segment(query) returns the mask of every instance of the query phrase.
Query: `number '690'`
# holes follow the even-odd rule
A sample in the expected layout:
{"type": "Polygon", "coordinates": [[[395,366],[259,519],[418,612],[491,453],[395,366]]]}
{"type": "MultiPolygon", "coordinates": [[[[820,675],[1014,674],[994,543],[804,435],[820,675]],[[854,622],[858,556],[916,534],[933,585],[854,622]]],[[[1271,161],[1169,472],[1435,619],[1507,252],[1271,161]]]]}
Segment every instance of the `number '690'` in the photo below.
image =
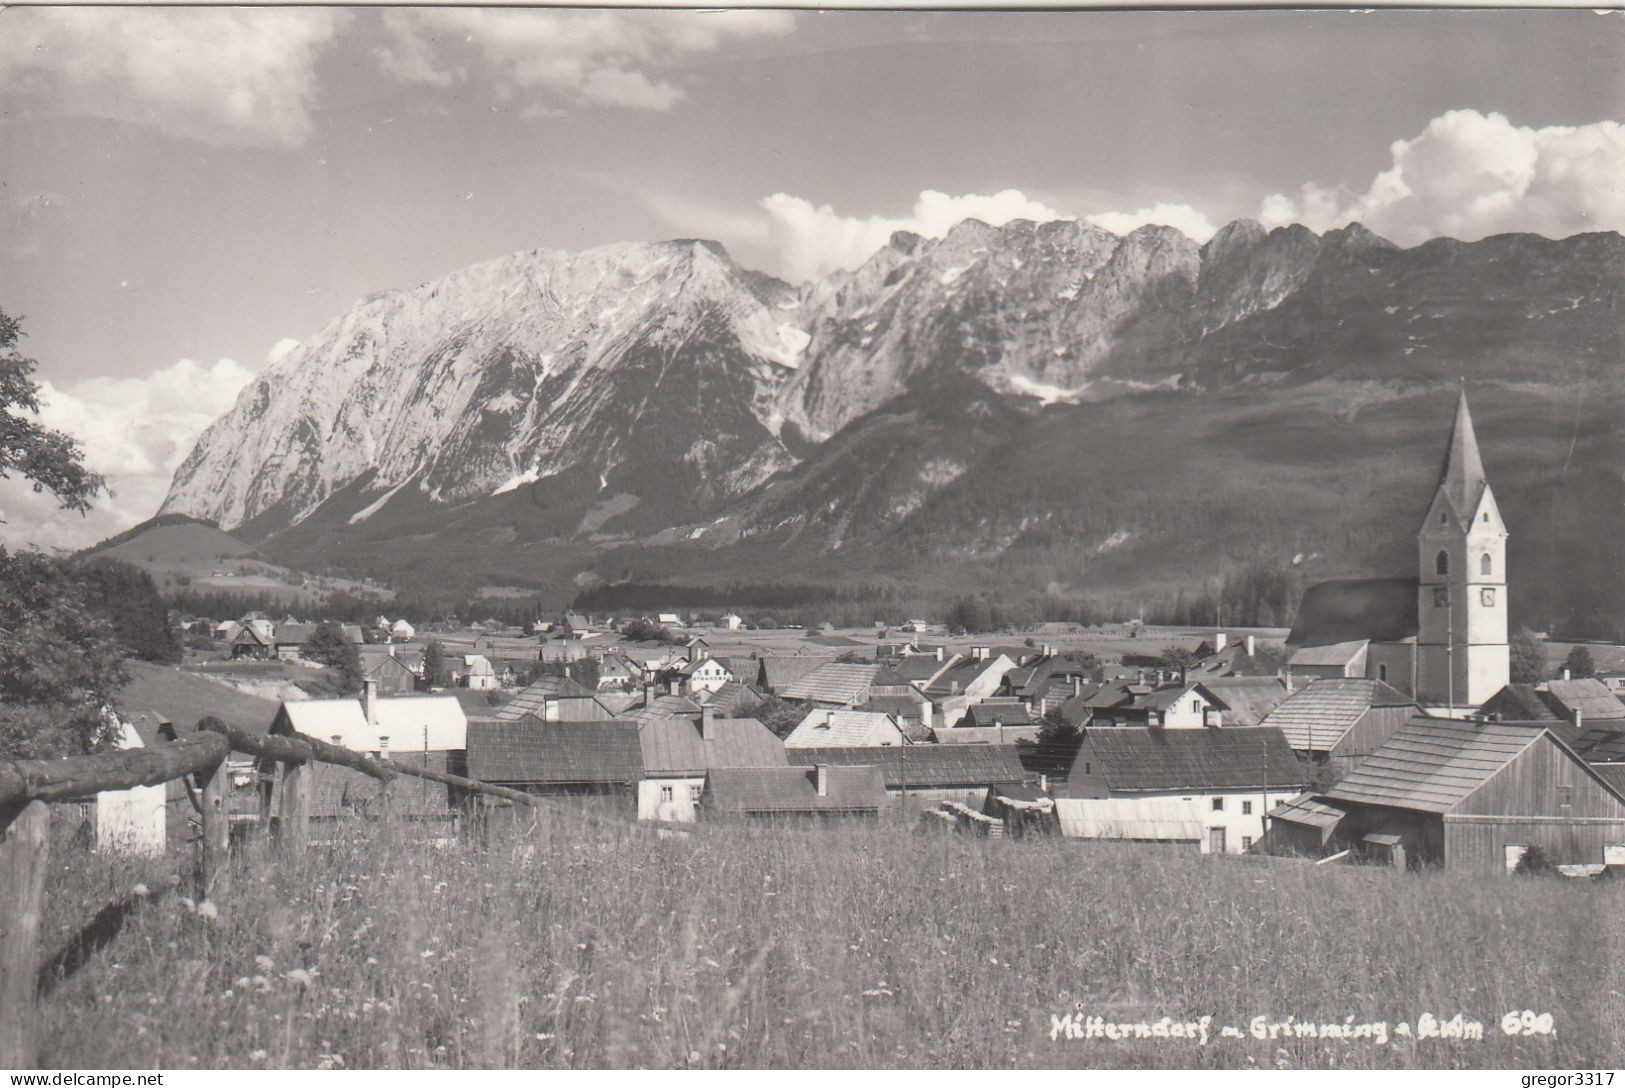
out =
{"type": "Polygon", "coordinates": [[[1549,1013],[1537,1014],[1530,1010],[1509,1012],[1501,1019],[1501,1029],[1507,1036],[1532,1036],[1553,1034],[1553,1016],[1549,1013]]]}

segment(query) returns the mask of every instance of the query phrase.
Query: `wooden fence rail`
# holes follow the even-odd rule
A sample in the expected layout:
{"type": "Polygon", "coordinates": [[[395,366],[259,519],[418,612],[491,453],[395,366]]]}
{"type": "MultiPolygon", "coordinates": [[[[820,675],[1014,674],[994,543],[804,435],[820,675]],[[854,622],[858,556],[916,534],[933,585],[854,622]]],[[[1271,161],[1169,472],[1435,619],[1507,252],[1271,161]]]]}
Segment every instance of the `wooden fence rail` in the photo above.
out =
{"type": "MultiPolygon", "coordinates": [[[[280,823],[282,845],[300,851],[308,844],[308,822],[313,790],[304,769],[315,762],[342,766],[384,783],[388,811],[388,784],[402,774],[529,806],[536,804],[531,795],[467,778],[364,754],[302,734],[270,735],[251,733],[210,717],[198,722],[198,732],[154,747],[50,760],[0,761],[0,1068],[24,1069],[38,1067],[38,996],[50,988],[40,985],[39,933],[44,907],[44,880],[49,858],[49,804],[86,798],[102,793],[187,779],[202,776],[202,799],[193,799],[201,814],[202,832],[199,860],[199,899],[219,900],[229,895],[231,885],[227,758],[233,750],[283,765],[280,823]]],[[[118,931],[115,923],[133,907],[129,904],[96,922],[67,954],[75,966],[118,931]]],[[[268,824],[269,810],[262,807],[261,816],[268,824]]]]}

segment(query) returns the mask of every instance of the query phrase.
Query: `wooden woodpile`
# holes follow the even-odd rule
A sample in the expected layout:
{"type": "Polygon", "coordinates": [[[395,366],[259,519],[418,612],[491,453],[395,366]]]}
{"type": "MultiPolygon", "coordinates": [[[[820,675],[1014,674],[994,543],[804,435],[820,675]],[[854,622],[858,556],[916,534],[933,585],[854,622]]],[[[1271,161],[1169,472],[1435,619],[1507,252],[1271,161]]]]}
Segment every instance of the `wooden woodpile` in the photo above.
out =
{"type": "MultiPolygon", "coordinates": [[[[204,785],[196,800],[202,827],[198,871],[198,901],[228,901],[231,891],[227,758],[234,750],[283,767],[279,800],[279,844],[284,850],[301,851],[306,848],[312,792],[307,769],[317,762],[345,767],[382,782],[386,820],[388,816],[388,783],[400,775],[415,776],[477,794],[532,807],[531,795],[468,778],[372,757],[301,734],[278,736],[254,734],[206,717],[195,732],[165,745],[52,760],[0,761],[0,1068],[26,1069],[38,1066],[38,997],[50,987],[44,976],[39,944],[49,852],[50,804],[90,798],[101,792],[151,786],[198,775],[204,785]]],[[[120,917],[134,904],[112,904],[97,916],[120,917]]],[[[261,826],[269,825],[271,796],[263,793],[261,826]]],[[[94,924],[82,934],[79,943],[90,947],[94,924]]]]}

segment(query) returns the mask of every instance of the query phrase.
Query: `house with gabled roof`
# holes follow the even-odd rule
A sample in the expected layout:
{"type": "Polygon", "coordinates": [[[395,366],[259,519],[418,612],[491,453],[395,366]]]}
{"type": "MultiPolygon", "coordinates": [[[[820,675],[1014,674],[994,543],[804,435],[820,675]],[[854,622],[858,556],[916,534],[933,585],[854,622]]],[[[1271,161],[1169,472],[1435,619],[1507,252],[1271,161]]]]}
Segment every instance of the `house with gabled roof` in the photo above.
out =
{"type": "Polygon", "coordinates": [[[830,662],[819,666],[788,683],[778,690],[780,697],[788,700],[835,707],[851,707],[868,700],[873,681],[880,668],[877,664],[830,662]]]}
{"type": "Polygon", "coordinates": [[[783,688],[823,665],[834,662],[834,657],[813,655],[764,655],[760,660],[760,669],[757,686],[764,691],[781,695],[783,688]]]}
{"type": "Polygon", "coordinates": [[[785,748],[790,764],[807,768],[822,764],[834,767],[871,766],[880,769],[890,811],[908,814],[949,800],[981,809],[990,788],[1033,786],[1040,777],[1024,767],[1019,753],[1012,747],[974,746],[944,746],[927,744],[879,747],[785,748]]]}
{"type": "Polygon", "coordinates": [[[783,741],[786,748],[866,747],[890,747],[908,743],[908,739],[896,719],[889,715],[827,707],[818,707],[811,710],[783,741]]]}
{"type": "Polygon", "coordinates": [[[1217,728],[1226,724],[1229,705],[1202,681],[1188,680],[1160,686],[1131,681],[1112,681],[1085,699],[1093,711],[1090,724],[1096,726],[1144,726],[1173,729],[1217,728]]]}
{"type": "Polygon", "coordinates": [[[693,822],[701,806],[707,776],[715,770],[784,767],[789,766],[783,743],[758,721],[750,718],[722,718],[704,710],[697,717],[673,717],[652,719],[639,725],[643,772],[638,789],[638,819],[668,822],[693,822]]]}
{"type": "Polygon", "coordinates": [[[1381,681],[1363,678],[1319,679],[1289,695],[1262,720],[1264,725],[1280,729],[1293,750],[1314,763],[1329,764],[1338,775],[1348,771],[1383,744],[1420,710],[1415,700],[1381,681]]]}
{"type": "Polygon", "coordinates": [[[1226,726],[1247,727],[1263,724],[1265,718],[1289,696],[1285,686],[1276,676],[1258,676],[1236,675],[1214,676],[1203,675],[1200,679],[1202,686],[1221,700],[1227,708],[1223,714],[1222,724],[1226,726]]]}
{"type": "Polygon", "coordinates": [[[838,819],[876,819],[887,800],[881,769],[874,766],[836,766],[821,764],[812,767],[724,768],[709,772],[701,804],[708,817],[803,822],[823,822],[838,819]]]}
{"type": "Polygon", "coordinates": [[[466,746],[468,720],[459,701],[453,696],[413,695],[379,699],[374,685],[368,681],[361,698],[316,699],[281,702],[269,731],[277,735],[300,733],[357,751],[391,757],[397,754],[463,750],[466,746]]]}
{"type": "Polygon", "coordinates": [[[957,725],[969,705],[998,694],[1003,686],[1005,677],[1016,665],[1011,658],[1002,654],[990,656],[986,648],[976,648],[968,659],[962,659],[936,675],[923,689],[935,706],[938,727],[957,725]]]}
{"type": "Polygon", "coordinates": [[[1293,652],[1287,663],[1288,678],[1294,688],[1322,679],[1365,677],[1367,670],[1367,661],[1370,639],[1360,639],[1323,645],[1300,647],[1293,652]]]}
{"type": "Polygon", "coordinates": [[[532,716],[542,722],[608,720],[617,717],[591,690],[572,678],[549,673],[537,677],[510,701],[494,711],[489,717],[503,721],[515,721],[532,716]]]}
{"type": "MultiPolygon", "coordinates": [[[[1326,836],[1328,847],[1367,860],[1411,869],[1434,866],[1480,872],[1510,872],[1528,849],[1537,846],[1555,864],[1601,864],[1607,851],[1625,844],[1625,794],[1544,725],[1416,716],[1316,800],[1343,813],[1326,836]]],[[[1276,810],[1277,823],[1298,820],[1291,811],[1276,810]]]]}
{"type": "Polygon", "coordinates": [[[638,723],[623,720],[537,723],[530,721],[476,720],[469,725],[467,760],[470,775],[479,780],[542,795],[599,796],[610,798],[631,812],[635,810],[637,788],[644,775],[638,723]]]}
{"type": "Polygon", "coordinates": [[[363,676],[378,683],[378,695],[387,696],[407,694],[416,690],[418,675],[403,661],[390,651],[393,647],[380,646],[371,648],[379,652],[364,652],[360,654],[363,676]]]}
{"type": "Polygon", "coordinates": [[[722,661],[705,653],[697,658],[692,658],[671,670],[664,677],[668,682],[677,681],[683,693],[693,696],[717,691],[736,677],[722,661]]]}
{"type": "Polygon", "coordinates": [[[641,666],[633,664],[624,656],[618,653],[607,653],[599,659],[599,671],[597,687],[600,691],[608,689],[629,690],[643,681],[643,670],[641,666]]]}
{"type": "Polygon", "coordinates": [[[698,691],[692,697],[720,717],[746,717],[765,702],[764,697],[751,686],[732,679],[714,691],[698,691]]]}
{"type": "Polygon", "coordinates": [[[250,619],[244,621],[231,638],[229,643],[231,656],[235,658],[267,658],[275,655],[274,627],[269,621],[261,619],[250,619]]]}
{"type": "MultiPolygon", "coordinates": [[[[1278,728],[1179,729],[1125,727],[1088,730],[1076,753],[1063,796],[1102,801],[1121,800],[1124,821],[1144,819],[1139,801],[1184,802],[1196,813],[1203,831],[1200,847],[1203,853],[1248,853],[1266,832],[1265,815],[1277,805],[1301,793],[1309,777],[1278,728]]],[[[1098,818],[1110,814],[1109,806],[1095,813],[1098,818]]]]}

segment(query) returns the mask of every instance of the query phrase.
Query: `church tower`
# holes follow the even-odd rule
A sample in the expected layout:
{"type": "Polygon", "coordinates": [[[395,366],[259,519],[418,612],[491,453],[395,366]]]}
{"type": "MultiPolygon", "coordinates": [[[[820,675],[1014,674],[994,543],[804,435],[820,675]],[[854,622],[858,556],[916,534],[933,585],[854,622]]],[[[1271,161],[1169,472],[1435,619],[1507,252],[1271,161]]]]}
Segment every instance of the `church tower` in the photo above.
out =
{"type": "Polygon", "coordinates": [[[1419,533],[1419,575],[1417,657],[1417,696],[1425,705],[1478,707],[1509,682],[1509,667],[1505,543],[1507,534],[1483,468],[1464,389],[1458,402],[1451,438],[1437,489],[1419,533]]]}

